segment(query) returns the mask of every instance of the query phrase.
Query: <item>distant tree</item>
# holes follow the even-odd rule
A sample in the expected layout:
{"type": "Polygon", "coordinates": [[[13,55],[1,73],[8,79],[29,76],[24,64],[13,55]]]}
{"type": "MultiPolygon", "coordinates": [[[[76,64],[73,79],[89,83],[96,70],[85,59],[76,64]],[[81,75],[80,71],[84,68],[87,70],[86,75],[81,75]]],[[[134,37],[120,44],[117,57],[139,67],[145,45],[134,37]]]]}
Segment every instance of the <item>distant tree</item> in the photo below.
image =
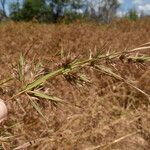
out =
{"type": "Polygon", "coordinates": [[[130,9],[132,10],[129,10],[128,14],[127,14],[129,19],[134,21],[138,20],[139,16],[138,17],[138,12],[134,9],[130,9]]]}
{"type": "Polygon", "coordinates": [[[93,1],[88,1],[86,5],[86,8],[84,14],[88,20],[97,20],[98,18],[97,13],[95,9],[96,7],[93,3],[93,1]]]}
{"type": "Polygon", "coordinates": [[[118,0],[104,0],[101,2],[102,4],[103,5],[98,8],[99,10],[98,9],[99,16],[98,16],[101,22],[102,21],[108,23],[110,23],[115,16],[116,14],[116,12],[119,6],[120,6],[118,0]]]}
{"type": "Polygon", "coordinates": [[[70,3],[69,8],[71,9],[66,9],[64,13],[64,15],[67,19],[68,22],[77,21],[75,20],[80,20],[84,19],[85,15],[83,14],[85,13],[84,9],[83,9],[85,5],[83,0],[74,0],[70,1],[70,3]]]}
{"type": "Polygon", "coordinates": [[[106,23],[110,23],[115,16],[116,14],[116,12],[120,5],[118,0],[97,0],[96,3],[96,5],[93,5],[93,1],[90,1],[88,5],[89,5],[88,11],[89,9],[89,14],[91,17],[92,18],[93,18],[99,21],[106,23]]]}
{"type": "Polygon", "coordinates": [[[82,8],[84,5],[83,0],[72,0],[71,3],[71,7],[72,11],[73,11],[77,13],[78,13],[78,10],[82,9],[82,8]]]}
{"type": "Polygon", "coordinates": [[[66,15],[69,16],[75,16],[75,14],[78,14],[77,10],[78,10],[83,6],[82,4],[82,0],[47,0],[47,2],[48,2],[51,9],[52,17],[52,21],[55,22],[56,22],[60,20],[60,18],[64,18],[66,15]]]}
{"type": "Polygon", "coordinates": [[[15,3],[12,3],[10,7],[11,9],[11,13],[10,15],[12,19],[17,20],[22,20],[29,21],[33,19],[35,19],[41,22],[45,22],[49,20],[50,20],[51,16],[51,12],[50,7],[47,6],[49,5],[47,5],[45,0],[24,0],[23,3],[23,4],[20,8],[20,5],[19,0],[15,3]]]}
{"type": "Polygon", "coordinates": [[[10,3],[10,7],[9,5],[10,9],[9,7],[10,13],[10,18],[13,20],[19,21],[21,18],[21,13],[20,9],[21,11],[19,0],[15,1],[17,2],[10,3]]]}
{"type": "Polygon", "coordinates": [[[140,16],[140,18],[143,18],[145,15],[144,11],[141,11],[140,16]]]}
{"type": "Polygon", "coordinates": [[[63,15],[64,9],[68,4],[70,1],[71,0],[49,0],[48,3],[49,1],[49,5],[51,9],[52,16],[52,20],[53,22],[57,22],[63,15]]]}
{"type": "Polygon", "coordinates": [[[1,10],[1,14],[3,17],[7,17],[5,7],[6,4],[6,0],[0,0],[1,10]]]}
{"type": "Polygon", "coordinates": [[[1,9],[0,12],[0,21],[2,21],[4,16],[3,17],[3,13],[1,9]]]}
{"type": "Polygon", "coordinates": [[[20,6],[19,0],[16,1],[18,2],[15,2],[11,3],[10,8],[10,15],[11,19],[16,20],[22,20],[29,21],[33,19],[34,18],[40,22],[57,22],[65,18],[66,19],[70,20],[71,22],[74,20],[79,19],[79,20],[85,17],[103,22],[107,23],[111,22],[111,21],[116,14],[117,9],[119,6],[119,0],[69,0],[24,0],[22,4],[20,6]],[[96,5],[92,4],[96,1],[96,5]]]}
{"type": "Polygon", "coordinates": [[[50,16],[51,12],[50,8],[46,5],[46,1],[44,0],[25,0],[22,7],[21,12],[22,18],[23,20],[27,20],[28,21],[33,19],[34,18],[40,21],[46,21],[50,16]]]}

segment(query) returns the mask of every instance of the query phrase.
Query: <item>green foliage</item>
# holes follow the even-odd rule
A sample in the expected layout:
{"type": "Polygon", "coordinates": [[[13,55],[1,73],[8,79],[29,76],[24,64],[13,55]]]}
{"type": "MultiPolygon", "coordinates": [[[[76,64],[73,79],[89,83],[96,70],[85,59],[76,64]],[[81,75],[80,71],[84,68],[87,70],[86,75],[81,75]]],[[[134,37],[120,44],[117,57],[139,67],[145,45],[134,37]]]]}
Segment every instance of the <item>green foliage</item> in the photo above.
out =
{"type": "Polygon", "coordinates": [[[83,14],[78,13],[70,11],[66,11],[65,14],[65,16],[62,21],[64,22],[62,23],[68,24],[78,20],[83,20],[84,18],[83,14]]]}
{"type": "Polygon", "coordinates": [[[80,10],[85,6],[84,3],[83,4],[81,0],[75,0],[71,2],[71,9],[70,10],[66,10],[64,14],[66,16],[65,21],[65,23],[70,23],[74,21],[81,20],[81,21],[85,19],[85,17],[86,17],[84,12],[81,13],[79,10],[80,10]]]}
{"type": "Polygon", "coordinates": [[[22,6],[20,5],[19,1],[11,3],[10,8],[10,18],[13,20],[18,21],[22,20],[27,21],[34,19],[38,20],[40,22],[58,22],[64,19],[65,17],[65,22],[71,22],[74,20],[83,18],[82,17],[82,15],[76,11],[83,7],[83,1],[81,0],[24,0],[22,6]]]}
{"type": "Polygon", "coordinates": [[[81,7],[82,9],[83,3],[83,1],[81,0],[50,0],[49,4],[51,8],[52,12],[52,18],[53,16],[52,20],[53,22],[57,22],[59,21],[63,18],[64,20],[64,17],[66,21],[69,22],[73,19],[70,18],[75,18],[75,19],[77,18],[73,16],[78,16],[79,14],[77,13],[77,9],[78,11],[81,7]],[[70,16],[73,15],[72,17],[70,16]]]}
{"type": "Polygon", "coordinates": [[[139,16],[138,18],[138,14],[136,10],[135,9],[131,9],[128,13],[128,17],[129,19],[134,21],[138,20],[139,16]]]}
{"type": "Polygon", "coordinates": [[[12,3],[11,6],[11,15],[10,15],[13,20],[22,20],[29,21],[35,18],[37,20],[40,22],[45,22],[49,20],[50,20],[51,16],[51,11],[50,6],[49,8],[46,4],[46,1],[44,0],[25,0],[23,4],[22,8],[20,8],[20,4],[18,2],[16,3],[12,3]]]}
{"type": "MultiPolygon", "coordinates": [[[[98,12],[92,4],[88,3],[83,0],[24,0],[22,4],[20,6],[19,0],[16,2],[11,3],[10,8],[10,17],[12,20],[21,21],[19,20],[28,21],[35,19],[39,22],[52,22],[56,23],[62,21],[66,23],[67,24],[76,20],[82,20],[86,18],[92,19],[94,18],[99,21],[108,23],[112,20],[116,13],[117,8],[119,7],[119,3],[118,0],[105,0],[101,1],[98,7],[98,12]],[[105,4],[102,8],[101,4],[105,4]],[[82,13],[80,13],[81,11],[82,9],[82,13]]],[[[130,17],[134,19],[134,15],[131,11],[130,17]]]]}
{"type": "Polygon", "coordinates": [[[9,7],[10,11],[10,18],[13,20],[19,21],[21,18],[20,5],[19,1],[15,2],[14,2],[10,4],[10,9],[9,7]]]}

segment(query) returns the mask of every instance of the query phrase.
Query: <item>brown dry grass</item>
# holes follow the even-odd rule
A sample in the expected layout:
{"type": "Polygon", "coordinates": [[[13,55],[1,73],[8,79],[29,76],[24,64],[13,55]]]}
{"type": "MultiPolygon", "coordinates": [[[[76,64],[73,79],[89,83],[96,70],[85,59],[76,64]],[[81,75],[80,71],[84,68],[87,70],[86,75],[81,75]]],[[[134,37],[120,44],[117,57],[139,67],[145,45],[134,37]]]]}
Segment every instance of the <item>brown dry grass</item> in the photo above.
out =
{"type": "MultiPolygon", "coordinates": [[[[58,76],[48,80],[45,84],[42,90],[48,92],[52,95],[62,98],[67,103],[54,103],[41,99],[37,101],[48,121],[44,120],[31,104],[29,97],[25,94],[20,95],[11,99],[10,98],[19,92],[24,82],[18,81],[17,66],[20,53],[26,54],[26,70],[29,70],[26,74],[26,82],[29,83],[34,80],[36,72],[35,64],[42,64],[42,72],[52,71],[67,63],[68,59],[72,57],[78,56],[81,60],[89,58],[90,54],[94,55],[98,49],[103,54],[114,52],[119,52],[137,47],[150,40],[150,20],[146,19],[138,22],[131,22],[127,20],[116,22],[106,26],[83,23],[75,23],[68,25],[52,25],[29,23],[15,23],[11,22],[0,25],[0,80],[5,79],[12,75],[15,79],[0,85],[0,98],[5,100],[9,110],[8,119],[0,128],[0,149],[11,150],[19,146],[23,149],[52,150],[117,150],[150,150],[150,107],[148,97],[143,94],[124,82],[92,68],[87,66],[77,72],[73,72],[71,75],[77,76],[77,74],[86,74],[91,83],[84,84],[83,86],[79,86],[74,82],[70,84],[63,75],[58,76]]],[[[134,62],[127,58],[123,59],[121,58],[111,60],[105,59],[101,60],[97,65],[104,65],[112,69],[116,74],[121,76],[126,80],[132,81],[132,84],[139,88],[143,91],[150,95],[150,71],[149,62],[134,62]]],[[[129,56],[150,56],[150,49],[146,49],[132,54],[129,56]]]]}

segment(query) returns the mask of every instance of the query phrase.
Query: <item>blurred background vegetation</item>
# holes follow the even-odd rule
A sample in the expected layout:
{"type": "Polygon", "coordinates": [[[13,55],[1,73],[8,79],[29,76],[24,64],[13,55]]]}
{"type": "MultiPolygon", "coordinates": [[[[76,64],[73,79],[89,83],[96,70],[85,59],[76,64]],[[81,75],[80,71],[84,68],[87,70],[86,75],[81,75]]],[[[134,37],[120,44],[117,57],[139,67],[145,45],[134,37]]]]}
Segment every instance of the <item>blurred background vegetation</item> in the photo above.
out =
{"type": "MultiPolygon", "coordinates": [[[[109,23],[114,19],[118,19],[117,12],[120,6],[120,1],[118,0],[94,0],[98,3],[94,6],[93,0],[23,0],[22,2],[19,0],[9,2],[8,0],[0,0],[0,21],[8,20],[19,21],[29,21],[33,20],[42,23],[40,22],[52,23],[63,22],[67,24],[74,21],[94,21],[104,23],[109,23]],[[6,10],[6,5],[9,5],[7,9],[6,10]],[[7,12],[8,10],[9,14],[7,12]]],[[[123,16],[122,17],[135,21],[142,17],[144,17],[144,14],[139,15],[138,13],[135,9],[131,9],[123,16]]]]}

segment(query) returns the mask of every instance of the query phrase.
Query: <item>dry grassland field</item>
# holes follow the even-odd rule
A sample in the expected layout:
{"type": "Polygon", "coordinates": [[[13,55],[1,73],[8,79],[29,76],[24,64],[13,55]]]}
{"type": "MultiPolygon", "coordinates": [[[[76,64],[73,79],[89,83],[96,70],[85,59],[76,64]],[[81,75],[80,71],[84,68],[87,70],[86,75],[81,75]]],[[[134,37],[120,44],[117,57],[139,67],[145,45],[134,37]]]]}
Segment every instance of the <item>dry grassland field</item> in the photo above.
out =
{"type": "Polygon", "coordinates": [[[63,24],[39,24],[34,22],[26,23],[20,23],[8,22],[0,24],[0,98],[4,100],[8,109],[7,119],[0,124],[0,150],[150,150],[150,19],[146,18],[137,22],[126,20],[116,21],[109,25],[100,25],[92,23],[84,23],[78,22],[67,25],[63,24]]]}

